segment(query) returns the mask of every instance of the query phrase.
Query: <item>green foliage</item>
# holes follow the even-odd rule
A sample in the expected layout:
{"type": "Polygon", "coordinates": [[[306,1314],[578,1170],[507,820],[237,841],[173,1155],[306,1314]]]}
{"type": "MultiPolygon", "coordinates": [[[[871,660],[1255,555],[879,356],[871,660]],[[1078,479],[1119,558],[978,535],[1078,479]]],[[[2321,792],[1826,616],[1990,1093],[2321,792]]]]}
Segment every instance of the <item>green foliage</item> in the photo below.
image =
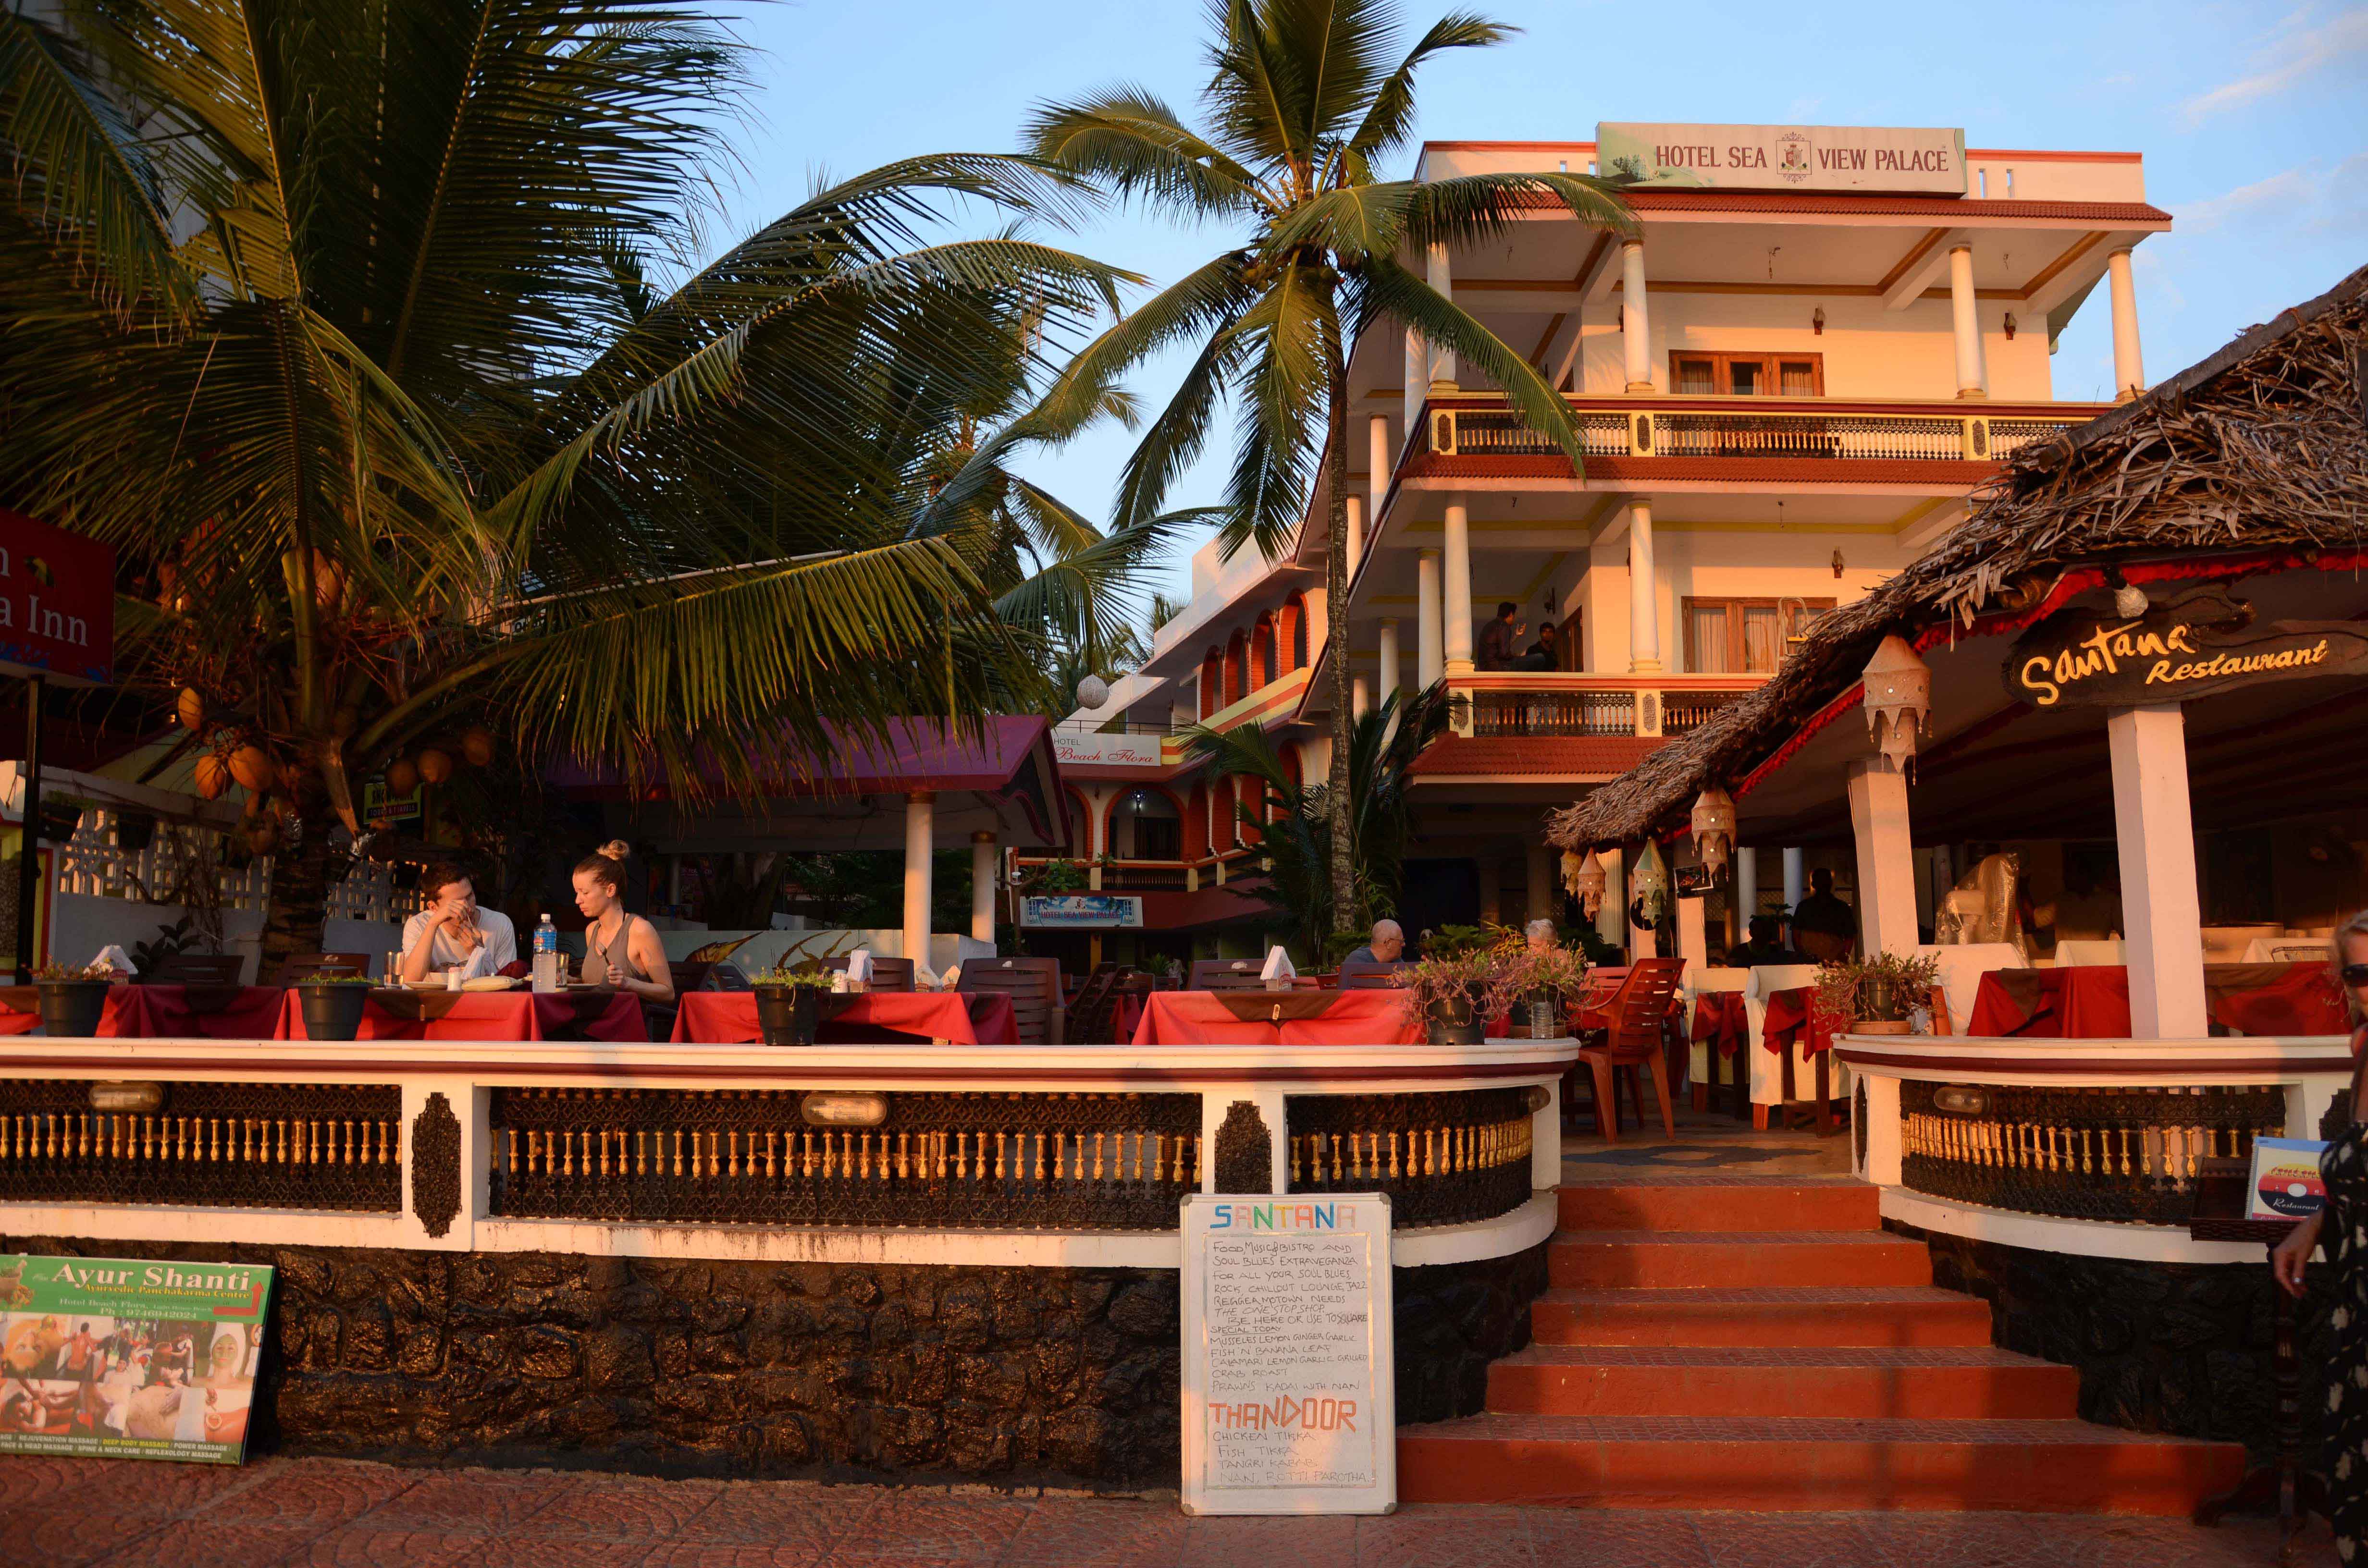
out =
{"type": "Polygon", "coordinates": [[[1419,949],[1426,958],[1460,959],[1488,952],[1518,943],[1520,937],[1499,925],[1486,924],[1469,926],[1451,924],[1433,928],[1427,928],[1420,934],[1419,949]]]}
{"type": "Polygon", "coordinates": [[[1869,956],[1831,960],[1819,965],[1815,993],[1819,1011],[1839,1021],[1867,1020],[1896,1021],[1907,1018],[1914,1008],[1928,1003],[1931,991],[1940,982],[1939,955],[1880,952],[1869,956]]]}

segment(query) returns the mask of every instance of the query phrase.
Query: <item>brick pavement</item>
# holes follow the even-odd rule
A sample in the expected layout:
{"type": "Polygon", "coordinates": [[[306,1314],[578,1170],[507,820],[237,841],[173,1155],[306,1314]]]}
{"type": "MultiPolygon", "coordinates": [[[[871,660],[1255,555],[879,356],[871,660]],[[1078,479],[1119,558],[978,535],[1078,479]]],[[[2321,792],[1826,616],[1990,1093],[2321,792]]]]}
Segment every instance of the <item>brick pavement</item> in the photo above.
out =
{"type": "MultiPolygon", "coordinates": [[[[2178,1521],[2033,1515],[1679,1513],[1430,1506],[1377,1518],[1185,1518],[1170,1500],[764,1482],[671,1481],[586,1472],[410,1470],[323,1459],[262,1460],[240,1469],[146,1463],[0,1458],[0,1562],[55,1568],[89,1564],[219,1568],[530,1565],[534,1568],[2262,1568],[2275,1560],[2271,1529],[2259,1519],[2205,1531],[2178,1521]]],[[[2335,1561],[2321,1526],[2299,1559],[2312,1568],[2335,1561]]]]}

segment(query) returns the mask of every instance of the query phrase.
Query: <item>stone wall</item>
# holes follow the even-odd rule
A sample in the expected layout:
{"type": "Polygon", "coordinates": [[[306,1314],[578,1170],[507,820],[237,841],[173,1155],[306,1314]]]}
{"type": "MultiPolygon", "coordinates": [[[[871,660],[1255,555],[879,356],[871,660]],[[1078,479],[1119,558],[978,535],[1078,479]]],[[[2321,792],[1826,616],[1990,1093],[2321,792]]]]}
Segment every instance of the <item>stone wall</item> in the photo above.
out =
{"type": "MultiPolygon", "coordinates": [[[[1978,1296],[1991,1306],[1997,1344],[2006,1348],[2080,1369],[2080,1415],[2089,1421],[2130,1429],[2242,1442],[2257,1461],[2273,1452],[2273,1286],[2267,1265],[2174,1265],[2080,1256],[2000,1245],[1888,1223],[1886,1228],[1930,1243],[1937,1286],[1978,1296]]],[[[2306,1274],[2312,1291],[2298,1306],[2297,1350],[2302,1369],[2305,1464],[2320,1465],[2326,1369],[2333,1364],[2331,1270],[2321,1256],[2306,1274]]]]}
{"type": "MultiPolygon", "coordinates": [[[[576,1465],[662,1473],[938,1476],[1130,1488],[1177,1485],[1180,1458],[1179,1312],[1175,1271],[672,1262],[567,1256],[110,1242],[6,1235],[0,1252],[267,1263],[278,1270],[250,1450],[328,1453],[415,1463],[576,1465]]],[[[1543,1246],[1507,1259],[1396,1272],[1400,1420],[1438,1419],[1479,1409],[1488,1360],[1528,1342],[1528,1303],[1545,1285],[1543,1246]]]]}

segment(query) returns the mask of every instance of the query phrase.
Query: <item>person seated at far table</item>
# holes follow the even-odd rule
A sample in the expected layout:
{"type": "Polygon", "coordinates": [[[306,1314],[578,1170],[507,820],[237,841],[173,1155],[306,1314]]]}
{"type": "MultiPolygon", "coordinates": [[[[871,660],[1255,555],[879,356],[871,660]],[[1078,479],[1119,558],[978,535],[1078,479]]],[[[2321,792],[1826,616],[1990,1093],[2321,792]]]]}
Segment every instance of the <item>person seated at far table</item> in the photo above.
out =
{"type": "Polygon", "coordinates": [[[1395,964],[1403,960],[1406,939],[1402,927],[1395,920],[1384,918],[1375,922],[1371,929],[1368,944],[1351,952],[1344,962],[1344,966],[1395,964]]]}
{"type": "Polygon", "coordinates": [[[401,977],[406,981],[423,981],[430,973],[459,966],[464,979],[494,975],[518,960],[516,936],[511,919],[499,912],[479,908],[470,871],[454,862],[432,863],[421,880],[432,902],[406,921],[402,935],[401,977]]]}
{"type": "Polygon", "coordinates": [[[615,839],[575,865],[572,877],[576,905],[586,919],[582,980],[587,985],[606,984],[639,996],[654,1028],[661,1012],[670,1032],[676,995],[670,967],[656,930],[647,920],[626,913],[621,903],[622,866],[631,850],[624,841],[615,839]]]}
{"type": "Polygon", "coordinates": [[[1748,921],[1748,939],[1729,950],[1725,960],[1728,966],[1748,968],[1756,966],[1796,964],[1804,961],[1799,953],[1784,946],[1780,937],[1780,923],[1773,915],[1755,915],[1748,921]]]}

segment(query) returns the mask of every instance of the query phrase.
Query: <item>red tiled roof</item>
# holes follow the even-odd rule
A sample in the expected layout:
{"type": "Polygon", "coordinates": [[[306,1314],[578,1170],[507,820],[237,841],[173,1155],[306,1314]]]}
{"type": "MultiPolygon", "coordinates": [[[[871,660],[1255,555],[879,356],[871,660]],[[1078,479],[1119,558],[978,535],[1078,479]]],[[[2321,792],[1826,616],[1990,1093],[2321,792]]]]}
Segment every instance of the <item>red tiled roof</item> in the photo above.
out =
{"type": "MultiPolygon", "coordinates": [[[[1998,472],[1998,463],[1930,459],[1834,459],[1776,457],[1670,457],[1597,456],[1587,459],[1588,478],[1633,481],[1716,481],[1771,483],[1972,485],[1998,472]]],[[[1400,472],[1404,478],[1495,479],[1526,478],[1567,479],[1573,476],[1568,460],[1558,455],[1422,454],[1408,458],[1400,472]]]]}
{"type": "Polygon", "coordinates": [[[1409,768],[1410,777],[1529,777],[1550,776],[1576,780],[1613,778],[1627,771],[1665,742],[1661,738],[1627,736],[1518,736],[1466,737],[1449,735],[1434,743],[1409,768]]]}

